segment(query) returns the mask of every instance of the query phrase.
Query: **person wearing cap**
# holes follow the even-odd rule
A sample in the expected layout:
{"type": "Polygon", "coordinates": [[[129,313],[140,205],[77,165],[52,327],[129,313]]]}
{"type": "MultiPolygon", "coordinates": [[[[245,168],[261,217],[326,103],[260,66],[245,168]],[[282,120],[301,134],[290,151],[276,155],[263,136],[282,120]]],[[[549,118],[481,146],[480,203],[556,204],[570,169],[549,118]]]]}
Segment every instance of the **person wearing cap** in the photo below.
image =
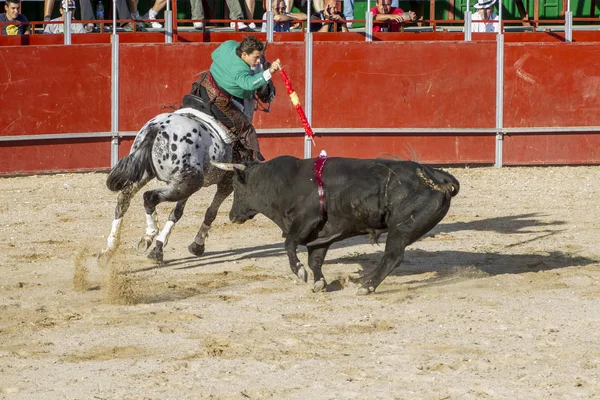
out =
{"type": "Polygon", "coordinates": [[[499,16],[493,12],[493,7],[497,0],[478,0],[474,7],[476,10],[472,17],[473,22],[472,25],[472,32],[499,32],[500,29],[499,16]]]}
{"type": "MultiPolygon", "coordinates": [[[[60,9],[59,9],[61,16],[57,18],[51,20],[51,22],[62,22],[59,24],[46,24],[43,33],[54,34],[64,34],[64,14],[66,13],[67,9],[71,11],[72,21],[75,20],[73,16],[75,12],[76,6],[74,0],[63,0],[60,4],[60,9]]],[[[84,26],[80,23],[71,23],[71,33],[86,33],[84,26]]]]}
{"type": "Polygon", "coordinates": [[[416,21],[416,14],[412,11],[404,12],[401,8],[392,6],[392,0],[377,0],[376,6],[371,9],[372,14],[373,12],[374,21],[381,22],[381,23],[373,23],[373,32],[399,32],[401,24],[403,24],[407,21],[412,22],[416,21]]]}
{"type": "Polygon", "coordinates": [[[5,24],[1,25],[1,35],[18,35],[29,34],[29,29],[28,19],[22,14],[20,14],[20,9],[21,5],[20,0],[5,0],[5,6],[4,4],[5,13],[0,14],[0,22],[18,22],[19,24],[12,25],[10,24],[5,24]]]}

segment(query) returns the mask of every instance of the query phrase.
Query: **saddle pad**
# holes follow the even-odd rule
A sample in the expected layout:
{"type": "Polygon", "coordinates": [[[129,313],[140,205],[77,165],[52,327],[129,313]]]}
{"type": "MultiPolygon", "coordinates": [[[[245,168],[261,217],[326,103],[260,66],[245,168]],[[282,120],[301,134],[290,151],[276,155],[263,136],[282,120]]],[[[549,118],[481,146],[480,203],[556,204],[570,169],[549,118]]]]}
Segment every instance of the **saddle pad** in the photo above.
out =
{"type": "Polygon", "coordinates": [[[182,108],[175,111],[175,113],[180,114],[185,114],[192,118],[199,120],[202,123],[217,134],[222,141],[227,144],[231,144],[236,138],[222,123],[212,116],[204,113],[192,108],[182,108]]]}

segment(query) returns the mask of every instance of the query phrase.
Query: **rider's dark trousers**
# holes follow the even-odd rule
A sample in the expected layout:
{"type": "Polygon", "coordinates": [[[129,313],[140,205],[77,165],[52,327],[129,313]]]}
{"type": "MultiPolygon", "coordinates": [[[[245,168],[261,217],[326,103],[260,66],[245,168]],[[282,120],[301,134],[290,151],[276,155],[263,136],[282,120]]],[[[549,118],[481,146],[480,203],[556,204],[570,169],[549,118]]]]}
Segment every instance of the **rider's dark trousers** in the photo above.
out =
{"type": "Polygon", "coordinates": [[[233,97],[222,89],[217,87],[215,82],[211,79],[210,72],[203,72],[200,77],[192,86],[192,90],[191,94],[201,97],[210,107],[211,111],[215,117],[222,122],[235,134],[242,145],[258,154],[260,151],[258,140],[255,128],[241,110],[232,103],[233,97]]]}

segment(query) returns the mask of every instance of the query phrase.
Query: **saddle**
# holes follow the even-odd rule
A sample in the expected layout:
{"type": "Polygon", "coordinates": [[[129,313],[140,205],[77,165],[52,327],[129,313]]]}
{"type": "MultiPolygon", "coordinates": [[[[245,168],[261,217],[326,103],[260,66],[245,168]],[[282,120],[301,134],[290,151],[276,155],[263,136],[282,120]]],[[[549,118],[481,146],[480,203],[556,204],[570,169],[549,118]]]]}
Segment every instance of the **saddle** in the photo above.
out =
{"type": "Polygon", "coordinates": [[[200,97],[195,95],[189,94],[183,95],[182,101],[181,108],[191,108],[207,114],[212,115],[209,105],[200,97]]]}

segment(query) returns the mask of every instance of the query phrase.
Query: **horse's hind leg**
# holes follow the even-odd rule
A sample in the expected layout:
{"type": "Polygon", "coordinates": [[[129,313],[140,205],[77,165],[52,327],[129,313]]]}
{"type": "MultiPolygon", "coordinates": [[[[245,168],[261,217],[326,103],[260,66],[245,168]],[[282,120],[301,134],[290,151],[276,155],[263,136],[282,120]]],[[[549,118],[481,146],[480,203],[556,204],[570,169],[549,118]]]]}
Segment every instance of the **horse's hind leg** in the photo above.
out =
{"type": "Polygon", "coordinates": [[[106,263],[112,256],[118,246],[121,229],[122,220],[129,207],[132,197],[147,183],[152,179],[150,176],[146,176],[138,183],[132,183],[128,185],[119,192],[117,199],[117,205],[115,208],[115,216],[112,224],[111,231],[107,239],[107,246],[100,256],[103,257],[106,263]]]}
{"type": "Polygon", "coordinates": [[[178,201],[173,209],[170,214],[168,220],[158,236],[156,238],[156,244],[153,250],[149,253],[148,258],[156,260],[159,264],[163,265],[163,250],[164,246],[168,243],[168,239],[175,224],[182,217],[187,200],[188,199],[183,199],[185,200],[178,201]]]}
{"type": "Polygon", "coordinates": [[[219,209],[224,200],[233,192],[233,173],[227,173],[217,185],[217,190],[211,204],[205,214],[204,220],[193,242],[188,247],[189,252],[198,257],[202,256],[205,250],[205,240],[208,236],[208,233],[212,224],[216,218],[219,209]]]}

